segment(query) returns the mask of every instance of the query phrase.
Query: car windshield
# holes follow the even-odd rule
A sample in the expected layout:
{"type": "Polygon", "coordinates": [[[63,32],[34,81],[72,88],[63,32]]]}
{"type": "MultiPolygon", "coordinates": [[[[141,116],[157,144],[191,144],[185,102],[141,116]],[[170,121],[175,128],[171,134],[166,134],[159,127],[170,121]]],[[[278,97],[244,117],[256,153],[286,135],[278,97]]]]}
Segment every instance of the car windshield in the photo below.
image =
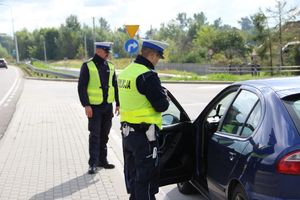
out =
{"type": "Polygon", "coordinates": [[[294,122],[297,127],[299,132],[300,132],[300,94],[296,94],[296,95],[289,96],[284,98],[283,100],[294,122]]]}

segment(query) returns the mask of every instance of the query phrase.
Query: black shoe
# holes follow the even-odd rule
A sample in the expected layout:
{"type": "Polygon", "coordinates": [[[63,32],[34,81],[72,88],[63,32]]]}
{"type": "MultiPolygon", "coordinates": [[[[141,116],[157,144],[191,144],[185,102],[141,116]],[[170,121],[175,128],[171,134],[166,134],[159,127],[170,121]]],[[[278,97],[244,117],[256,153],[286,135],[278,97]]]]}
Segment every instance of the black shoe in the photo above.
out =
{"type": "Polygon", "coordinates": [[[97,171],[97,167],[95,166],[90,166],[88,170],[88,174],[95,174],[97,171]]]}
{"type": "Polygon", "coordinates": [[[99,162],[98,167],[102,167],[106,169],[111,169],[115,168],[115,165],[107,163],[100,163],[99,162]]]}

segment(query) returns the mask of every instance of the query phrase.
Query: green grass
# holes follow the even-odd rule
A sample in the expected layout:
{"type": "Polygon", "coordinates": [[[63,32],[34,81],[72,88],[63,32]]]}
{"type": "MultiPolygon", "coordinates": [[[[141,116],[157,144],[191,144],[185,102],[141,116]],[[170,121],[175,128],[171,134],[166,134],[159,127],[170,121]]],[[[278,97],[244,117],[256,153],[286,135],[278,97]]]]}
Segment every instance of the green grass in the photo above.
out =
{"type": "Polygon", "coordinates": [[[50,65],[45,63],[45,62],[36,61],[32,61],[32,65],[38,68],[43,69],[51,69],[51,66],[50,65]]]}
{"type": "MultiPolygon", "coordinates": [[[[35,72],[30,70],[27,66],[26,64],[17,64],[18,67],[23,71],[26,76],[30,77],[43,78],[55,79],[58,78],[52,75],[39,73],[37,73],[35,72]]],[[[42,65],[40,65],[44,67],[46,67],[42,65]]],[[[44,69],[46,68],[42,68],[44,69]]]]}
{"type": "Polygon", "coordinates": [[[272,76],[268,74],[262,74],[259,76],[253,76],[250,74],[241,75],[227,74],[210,74],[203,76],[201,76],[193,74],[194,75],[190,75],[186,76],[182,75],[182,77],[163,78],[161,79],[165,81],[171,80],[169,81],[220,81],[233,82],[247,80],[260,79],[274,77],[283,77],[281,76],[275,75],[277,76],[272,76]]]}
{"type": "Polygon", "coordinates": [[[53,62],[49,62],[50,65],[53,66],[61,67],[72,68],[80,68],[83,62],[82,60],[67,60],[69,59],[65,60],[57,61],[53,62]]]}

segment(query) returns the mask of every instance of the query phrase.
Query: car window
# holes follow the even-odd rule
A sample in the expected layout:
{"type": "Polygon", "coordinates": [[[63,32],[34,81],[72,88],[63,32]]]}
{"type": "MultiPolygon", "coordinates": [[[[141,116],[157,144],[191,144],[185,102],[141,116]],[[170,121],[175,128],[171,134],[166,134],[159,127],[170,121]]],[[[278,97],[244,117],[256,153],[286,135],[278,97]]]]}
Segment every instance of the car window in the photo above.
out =
{"type": "Polygon", "coordinates": [[[180,121],[180,111],[175,104],[171,101],[169,102],[170,104],[167,110],[166,111],[162,113],[162,125],[169,125],[177,123],[180,121]]]}
{"type": "Polygon", "coordinates": [[[289,96],[284,98],[283,100],[291,116],[294,123],[299,131],[300,133],[300,94],[296,94],[296,95],[289,96]]]}
{"type": "Polygon", "coordinates": [[[241,137],[249,137],[251,135],[258,125],[262,115],[261,109],[261,105],[260,101],[258,101],[255,107],[251,113],[247,121],[246,121],[244,126],[241,132],[241,137]]]}
{"type": "Polygon", "coordinates": [[[229,105],[234,97],[236,93],[236,91],[230,93],[220,100],[216,105],[209,113],[207,119],[208,122],[214,121],[218,120],[219,121],[222,116],[223,116],[229,105]]]}
{"type": "Polygon", "coordinates": [[[209,135],[213,134],[217,131],[219,126],[219,121],[220,123],[221,119],[228,108],[229,106],[236,94],[236,90],[234,91],[232,91],[223,96],[220,101],[218,101],[212,109],[212,110],[207,113],[209,113],[206,118],[206,126],[205,124],[206,133],[209,135]]]}
{"type": "MultiPolygon", "coordinates": [[[[228,110],[225,117],[224,116],[223,124],[221,128],[221,131],[229,134],[238,136],[241,131],[243,130],[244,124],[246,122],[247,118],[254,107],[257,103],[258,99],[257,95],[249,91],[243,90],[242,90],[232,104],[228,110]]],[[[249,130],[245,128],[245,135],[249,134],[249,130]]]]}

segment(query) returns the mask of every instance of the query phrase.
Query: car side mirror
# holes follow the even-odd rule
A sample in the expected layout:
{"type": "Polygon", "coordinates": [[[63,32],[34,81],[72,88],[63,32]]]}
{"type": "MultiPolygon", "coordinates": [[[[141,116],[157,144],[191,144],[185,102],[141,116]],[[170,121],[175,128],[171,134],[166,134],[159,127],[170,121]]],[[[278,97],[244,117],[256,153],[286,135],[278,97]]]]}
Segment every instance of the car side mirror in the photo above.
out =
{"type": "Polygon", "coordinates": [[[176,117],[170,114],[164,114],[162,117],[162,125],[169,125],[174,124],[179,122],[179,119],[176,117]]]}

